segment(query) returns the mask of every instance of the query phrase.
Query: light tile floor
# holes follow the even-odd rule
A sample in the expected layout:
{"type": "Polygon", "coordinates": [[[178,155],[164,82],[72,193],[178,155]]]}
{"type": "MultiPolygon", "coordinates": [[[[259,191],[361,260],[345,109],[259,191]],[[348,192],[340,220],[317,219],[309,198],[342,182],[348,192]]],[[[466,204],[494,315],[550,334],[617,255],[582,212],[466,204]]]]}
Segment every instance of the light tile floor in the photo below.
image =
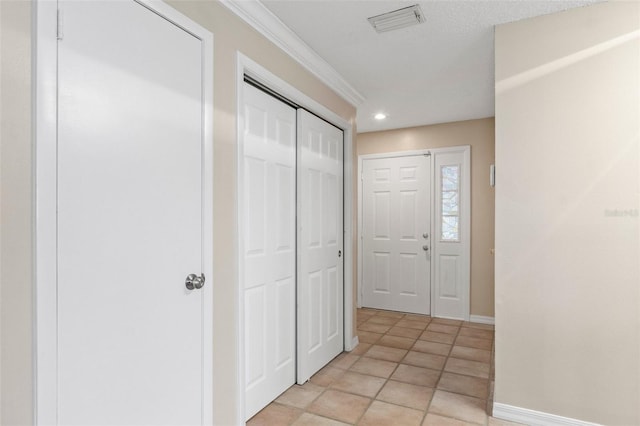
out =
{"type": "Polygon", "coordinates": [[[423,426],[428,425],[456,426],[473,425],[505,426],[515,424],[495,419],[487,414],[491,404],[491,383],[493,379],[493,348],[494,326],[365,308],[357,311],[357,325],[360,344],[354,351],[342,353],[302,386],[294,385],[246,423],[250,426],[303,425],[423,426]]]}

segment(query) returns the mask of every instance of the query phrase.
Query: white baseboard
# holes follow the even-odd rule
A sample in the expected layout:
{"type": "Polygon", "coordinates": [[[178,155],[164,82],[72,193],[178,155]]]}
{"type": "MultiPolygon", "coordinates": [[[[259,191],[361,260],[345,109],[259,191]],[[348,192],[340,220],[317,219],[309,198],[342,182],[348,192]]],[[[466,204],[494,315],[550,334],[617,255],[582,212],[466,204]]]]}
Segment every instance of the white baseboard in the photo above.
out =
{"type": "Polygon", "coordinates": [[[477,323],[495,325],[495,319],[494,317],[475,315],[470,315],[470,322],[477,323]]]}
{"type": "Polygon", "coordinates": [[[359,340],[358,336],[354,336],[352,339],[350,348],[344,348],[349,352],[350,352],[354,350],[359,344],[359,340]]]}
{"type": "Polygon", "coordinates": [[[531,426],[599,426],[598,424],[560,416],[543,412],[523,408],[495,402],[493,404],[493,417],[509,421],[520,423],[531,426]]]}

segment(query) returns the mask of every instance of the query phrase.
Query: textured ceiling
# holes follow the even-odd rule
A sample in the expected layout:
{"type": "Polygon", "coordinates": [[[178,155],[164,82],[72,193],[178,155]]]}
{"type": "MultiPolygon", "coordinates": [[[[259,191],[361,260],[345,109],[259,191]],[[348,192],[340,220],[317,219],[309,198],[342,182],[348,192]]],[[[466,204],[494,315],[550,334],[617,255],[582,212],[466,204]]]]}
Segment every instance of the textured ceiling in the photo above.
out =
{"type": "Polygon", "coordinates": [[[357,120],[358,132],[365,132],[494,116],[494,66],[493,29],[495,25],[587,5],[599,0],[564,1],[558,0],[425,1],[317,0],[262,0],[262,3],[333,67],[357,90],[366,98],[358,110],[357,120]],[[420,3],[426,19],[424,24],[380,34],[376,33],[367,21],[369,17],[411,5],[420,3]],[[373,114],[384,111],[389,117],[383,121],[375,121],[373,114]]]}

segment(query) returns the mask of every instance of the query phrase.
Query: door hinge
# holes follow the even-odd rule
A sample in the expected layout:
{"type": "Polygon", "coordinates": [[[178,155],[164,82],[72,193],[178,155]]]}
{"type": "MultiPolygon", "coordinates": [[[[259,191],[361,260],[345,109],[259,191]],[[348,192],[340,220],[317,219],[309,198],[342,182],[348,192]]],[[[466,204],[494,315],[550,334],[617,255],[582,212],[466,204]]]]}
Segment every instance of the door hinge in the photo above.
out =
{"type": "Polygon", "coordinates": [[[64,35],[63,30],[63,14],[61,9],[58,9],[57,12],[57,40],[62,40],[64,35]]]}

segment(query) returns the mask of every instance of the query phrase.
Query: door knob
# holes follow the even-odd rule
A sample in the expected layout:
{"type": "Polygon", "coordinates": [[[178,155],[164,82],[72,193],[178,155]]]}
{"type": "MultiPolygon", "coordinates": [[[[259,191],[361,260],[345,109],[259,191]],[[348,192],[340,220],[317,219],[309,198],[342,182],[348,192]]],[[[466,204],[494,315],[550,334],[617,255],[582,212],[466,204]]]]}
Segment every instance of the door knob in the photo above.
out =
{"type": "Polygon", "coordinates": [[[428,233],[423,233],[423,235],[422,235],[424,239],[428,239],[428,233]]]}
{"type": "Polygon", "coordinates": [[[201,289],[204,285],[205,281],[205,277],[203,273],[199,276],[195,274],[189,274],[186,279],[185,281],[185,285],[188,290],[201,289]]]}
{"type": "Polygon", "coordinates": [[[428,251],[429,249],[428,245],[423,245],[422,248],[424,251],[428,251]]]}

